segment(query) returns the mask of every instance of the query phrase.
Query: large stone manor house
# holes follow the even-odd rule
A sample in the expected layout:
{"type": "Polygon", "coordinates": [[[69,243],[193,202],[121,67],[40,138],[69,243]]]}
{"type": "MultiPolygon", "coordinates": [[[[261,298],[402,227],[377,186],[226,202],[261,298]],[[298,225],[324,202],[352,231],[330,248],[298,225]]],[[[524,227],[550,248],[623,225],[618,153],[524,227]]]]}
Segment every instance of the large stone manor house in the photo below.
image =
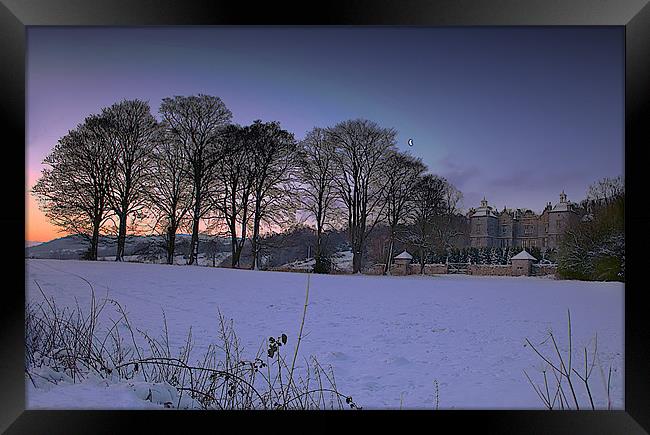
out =
{"type": "Polygon", "coordinates": [[[579,222],[584,214],[577,204],[567,200],[564,190],[560,195],[560,201],[553,206],[549,201],[540,215],[528,209],[509,209],[505,208],[501,211],[494,210],[484,198],[481,202],[481,206],[475,209],[469,209],[468,216],[470,223],[470,247],[537,247],[543,250],[557,248],[564,232],[569,226],[579,222]]]}

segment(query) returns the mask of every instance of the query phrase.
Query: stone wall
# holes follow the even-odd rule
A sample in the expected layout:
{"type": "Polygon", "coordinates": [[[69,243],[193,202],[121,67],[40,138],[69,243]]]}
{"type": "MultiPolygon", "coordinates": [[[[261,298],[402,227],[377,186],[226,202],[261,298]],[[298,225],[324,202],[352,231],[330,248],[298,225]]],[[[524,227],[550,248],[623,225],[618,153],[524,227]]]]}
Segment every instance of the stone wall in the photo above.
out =
{"type": "MultiPolygon", "coordinates": [[[[448,266],[445,264],[425,264],[424,269],[424,275],[444,274],[448,274],[448,266]]],[[[415,275],[420,274],[421,269],[421,265],[418,263],[408,264],[408,275],[415,275]]]]}
{"type": "Polygon", "coordinates": [[[499,276],[512,276],[513,273],[511,265],[477,265],[469,265],[467,271],[469,275],[476,275],[499,276]]]}
{"type": "MultiPolygon", "coordinates": [[[[529,274],[533,276],[556,275],[557,265],[541,265],[533,264],[528,272],[526,264],[522,264],[522,270],[518,271],[511,265],[484,265],[470,264],[467,269],[467,275],[488,276],[526,276],[529,274]]],[[[415,263],[409,264],[394,264],[391,268],[391,275],[396,276],[415,275],[420,274],[420,264],[415,263]]],[[[448,264],[425,264],[424,275],[448,274],[448,264]]],[[[364,274],[371,275],[383,275],[384,264],[375,264],[364,270],[364,274]]],[[[522,263],[527,263],[523,260],[522,263]]]]}
{"type": "Polygon", "coordinates": [[[365,269],[364,274],[371,275],[382,275],[384,270],[385,264],[373,264],[375,265],[368,266],[366,270],[365,269]]]}
{"type": "Polygon", "coordinates": [[[448,272],[448,265],[446,264],[425,264],[425,265],[424,271],[425,275],[441,274],[447,274],[448,272]]]}
{"type": "Polygon", "coordinates": [[[410,275],[420,274],[420,267],[421,267],[419,263],[411,263],[413,264],[408,264],[408,266],[407,273],[410,275]]]}
{"type": "MultiPolygon", "coordinates": [[[[412,263],[410,264],[393,264],[391,267],[391,275],[395,276],[414,275],[420,274],[420,263],[412,263]]],[[[448,265],[444,264],[425,264],[424,273],[425,275],[444,274],[448,274],[448,265]]],[[[374,264],[366,268],[363,273],[367,275],[382,275],[385,264],[374,264]]]]}
{"type": "MultiPolygon", "coordinates": [[[[519,274],[514,269],[512,265],[482,265],[470,264],[467,269],[467,275],[506,276],[528,275],[527,270],[521,270],[519,274]]],[[[391,275],[396,276],[415,275],[420,274],[420,263],[412,263],[410,264],[393,264],[391,268],[391,275]]],[[[529,272],[531,276],[557,275],[557,265],[546,265],[532,264],[529,272]]],[[[425,264],[424,275],[448,274],[448,264],[425,264]]],[[[367,275],[382,275],[385,264],[373,264],[364,269],[363,273],[367,275]]],[[[270,268],[269,270],[286,272],[303,273],[308,273],[310,268],[299,269],[286,267],[280,267],[270,268]]],[[[348,272],[342,271],[332,271],[331,274],[348,274],[348,272]]]]}
{"type": "Polygon", "coordinates": [[[533,264],[532,269],[532,275],[536,276],[555,275],[557,274],[557,266],[555,265],[541,265],[533,264]]]}
{"type": "Polygon", "coordinates": [[[396,263],[391,266],[390,270],[390,274],[394,276],[402,276],[407,275],[409,265],[405,263],[396,263]]]}

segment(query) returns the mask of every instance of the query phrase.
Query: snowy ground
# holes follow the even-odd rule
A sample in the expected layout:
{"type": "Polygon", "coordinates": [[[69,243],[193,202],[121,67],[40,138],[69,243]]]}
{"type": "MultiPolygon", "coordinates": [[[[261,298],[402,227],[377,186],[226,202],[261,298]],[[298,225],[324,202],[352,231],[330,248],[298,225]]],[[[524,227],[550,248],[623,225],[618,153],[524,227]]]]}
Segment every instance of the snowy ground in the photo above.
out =
{"type": "MultiPolygon", "coordinates": [[[[600,367],[596,366],[591,385],[597,406],[604,407],[603,381],[610,363],[613,367],[612,382],[613,407],[623,409],[624,292],[622,283],[597,283],[521,277],[421,276],[393,277],[350,275],[313,275],[301,356],[315,355],[321,363],[333,365],[339,389],[365,408],[427,408],[433,408],[435,399],[434,379],[439,383],[439,408],[444,409],[535,409],[544,407],[523,374],[524,369],[537,381],[541,380],[541,361],[525,343],[526,337],[540,344],[550,327],[560,340],[560,348],[566,350],[567,309],[571,310],[574,349],[574,366],[581,362],[582,349],[597,332],[600,367]]],[[[89,288],[80,276],[92,281],[99,296],[107,294],[123,304],[135,326],[159,337],[164,308],[173,347],[180,347],[190,325],[193,329],[195,356],[199,356],[210,342],[216,342],[217,309],[233,320],[240,339],[251,357],[267,337],[287,333],[292,351],[300,324],[308,275],[298,273],[264,272],[198,267],[128,263],[45,260],[26,260],[27,300],[41,300],[35,281],[62,306],[89,300],[89,288]]],[[[36,389],[27,382],[27,408],[132,408],[161,407],[139,399],[128,385],[107,384],[97,380],[78,385],[65,384],[36,389]]]]}

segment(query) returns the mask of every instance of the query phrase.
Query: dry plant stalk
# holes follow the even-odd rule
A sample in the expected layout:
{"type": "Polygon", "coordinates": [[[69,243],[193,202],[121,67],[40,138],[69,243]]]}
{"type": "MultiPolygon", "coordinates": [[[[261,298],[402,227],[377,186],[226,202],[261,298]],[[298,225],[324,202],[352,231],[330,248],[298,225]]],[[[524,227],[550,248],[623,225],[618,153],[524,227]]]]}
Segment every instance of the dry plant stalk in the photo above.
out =
{"type": "MultiPolygon", "coordinates": [[[[73,309],[57,307],[53,298],[48,298],[39,287],[45,302],[27,305],[25,318],[26,376],[35,385],[44,377],[39,374],[40,368],[48,368],[69,377],[72,382],[82,382],[91,372],[100,378],[115,381],[142,382],[149,384],[167,384],[179,392],[175,403],[165,403],[165,407],[211,409],[342,409],[347,408],[360,409],[350,397],[338,391],[332,368],[324,369],[316,358],[305,359],[305,372],[298,375],[296,363],[302,338],[309,297],[309,282],[308,278],[303,315],[296,345],[290,367],[286,362],[280,348],[289,341],[285,333],[278,337],[270,337],[268,343],[262,343],[252,361],[243,357],[243,352],[232,323],[219,311],[219,343],[209,344],[202,357],[192,359],[193,337],[191,327],[181,349],[175,354],[171,348],[166,315],[163,310],[163,326],[161,338],[153,337],[147,332],[133,327],[124,308],[117,301],[106,298],[98,303],[92,285],[86,281],[91,289],[90,311],[86,315],[78,305],[73,309]],[[117,314],[117,318],[109,318],[107,327],[100,327],[99,318],[101,314],[117,314]],[[112,313],[105,313],[108,306],[115,308],[112,313]]],[[[48,378],[49,383],[59,382],[48,378]]]]}
{"type": "MultiPolygon", "coordinates": [[[[576,375],[582,383],[589,399],[589,406],[592,410],[596,409],[589,381],[598,356],[598,348],[597,333],[594,338],[594,347],[590,363],[587,346],[584,347],[584,372],[577,371],[572,365],[572,359],[573,349],[570,311],[567,309],[568,335],[568,354],[565,358],[561,353],[553,331],[549,331],[548,338],[540,344],[543,344],[550,339],[558,361],[552,361],[552,357],[545,355],[526,337],[526,343],[544,362],[550,368],[554,379],[549,379],[546,369],[542,370],[543,380],[543,387],[536,385],[524,369],[524,373],[531,386],[548,410],[561,409],[581,409],[577,394],[577,388],[571,375],[576,375]],[[567,381],[568,393],[565,389],[563,381],[567,381]],[[571,402],[566,396],[570,392],[571,402]]],[[[610,364],[606,390],[607,410],[611,409],[611,374],[612,368],[610,364]]]]}

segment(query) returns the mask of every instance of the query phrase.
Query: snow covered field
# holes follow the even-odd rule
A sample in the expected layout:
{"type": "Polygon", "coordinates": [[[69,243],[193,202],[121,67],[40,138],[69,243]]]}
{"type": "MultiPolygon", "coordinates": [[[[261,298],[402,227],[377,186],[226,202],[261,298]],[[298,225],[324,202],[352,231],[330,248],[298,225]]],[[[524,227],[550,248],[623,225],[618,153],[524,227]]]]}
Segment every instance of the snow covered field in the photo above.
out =
{"type": "MultiPolygon", "coordinates": [[[[384,277],[380,276],[312,275],[310,299],[300,352],[303,357],[315,355],[323,365],[332,364],[339,390],[354,397],[355,402],[365,408],[434,408],[435,398],[434,379],[439,383],[439,408],[444,409],[538,409],[544,407],[524,376],[524,368],[535,381],[541,381],[542,360],[525,344],[526,337],[536,344],[546,338],[549,327],[553,330],[563,351],[567,349],[567,309],[571,310],[575,368],[582,368],[583,349],[597,332],[599,362],[590,382],[597,407],[605,407],[604,381],[611,363],[613,408],[623,409],[624,292],[622,283],[596,283],[522,277],[428,276],[384,277]]],[[[134,326],[158,337],[162,328],[162,309],[167,317],[172,347],[179,348],[192,325],[197,359],[210,342],[216,342],[217,309],[233,320],[240,339],[251,359],[267,337],[286,333],[289,338],[287,351],[293,351],[303,309],[307,275],[302,273],[264,272],[196,267],[129,263],[40,260],[26,260],[27,301],[42,300],[34,281],[61,306],[87,303],[91,292],[82,277],[92,282],[99,298],[107,295],[123,304],[134,326]]],[[[122,384],[108,386],[97,380],[77,385],[65,384],[37,390],[27,381],[27,408],[143,408],[162,407],[142,400],[122,384]]],[[[550,353],[548,343],[539,347],[550,353]]]]}

